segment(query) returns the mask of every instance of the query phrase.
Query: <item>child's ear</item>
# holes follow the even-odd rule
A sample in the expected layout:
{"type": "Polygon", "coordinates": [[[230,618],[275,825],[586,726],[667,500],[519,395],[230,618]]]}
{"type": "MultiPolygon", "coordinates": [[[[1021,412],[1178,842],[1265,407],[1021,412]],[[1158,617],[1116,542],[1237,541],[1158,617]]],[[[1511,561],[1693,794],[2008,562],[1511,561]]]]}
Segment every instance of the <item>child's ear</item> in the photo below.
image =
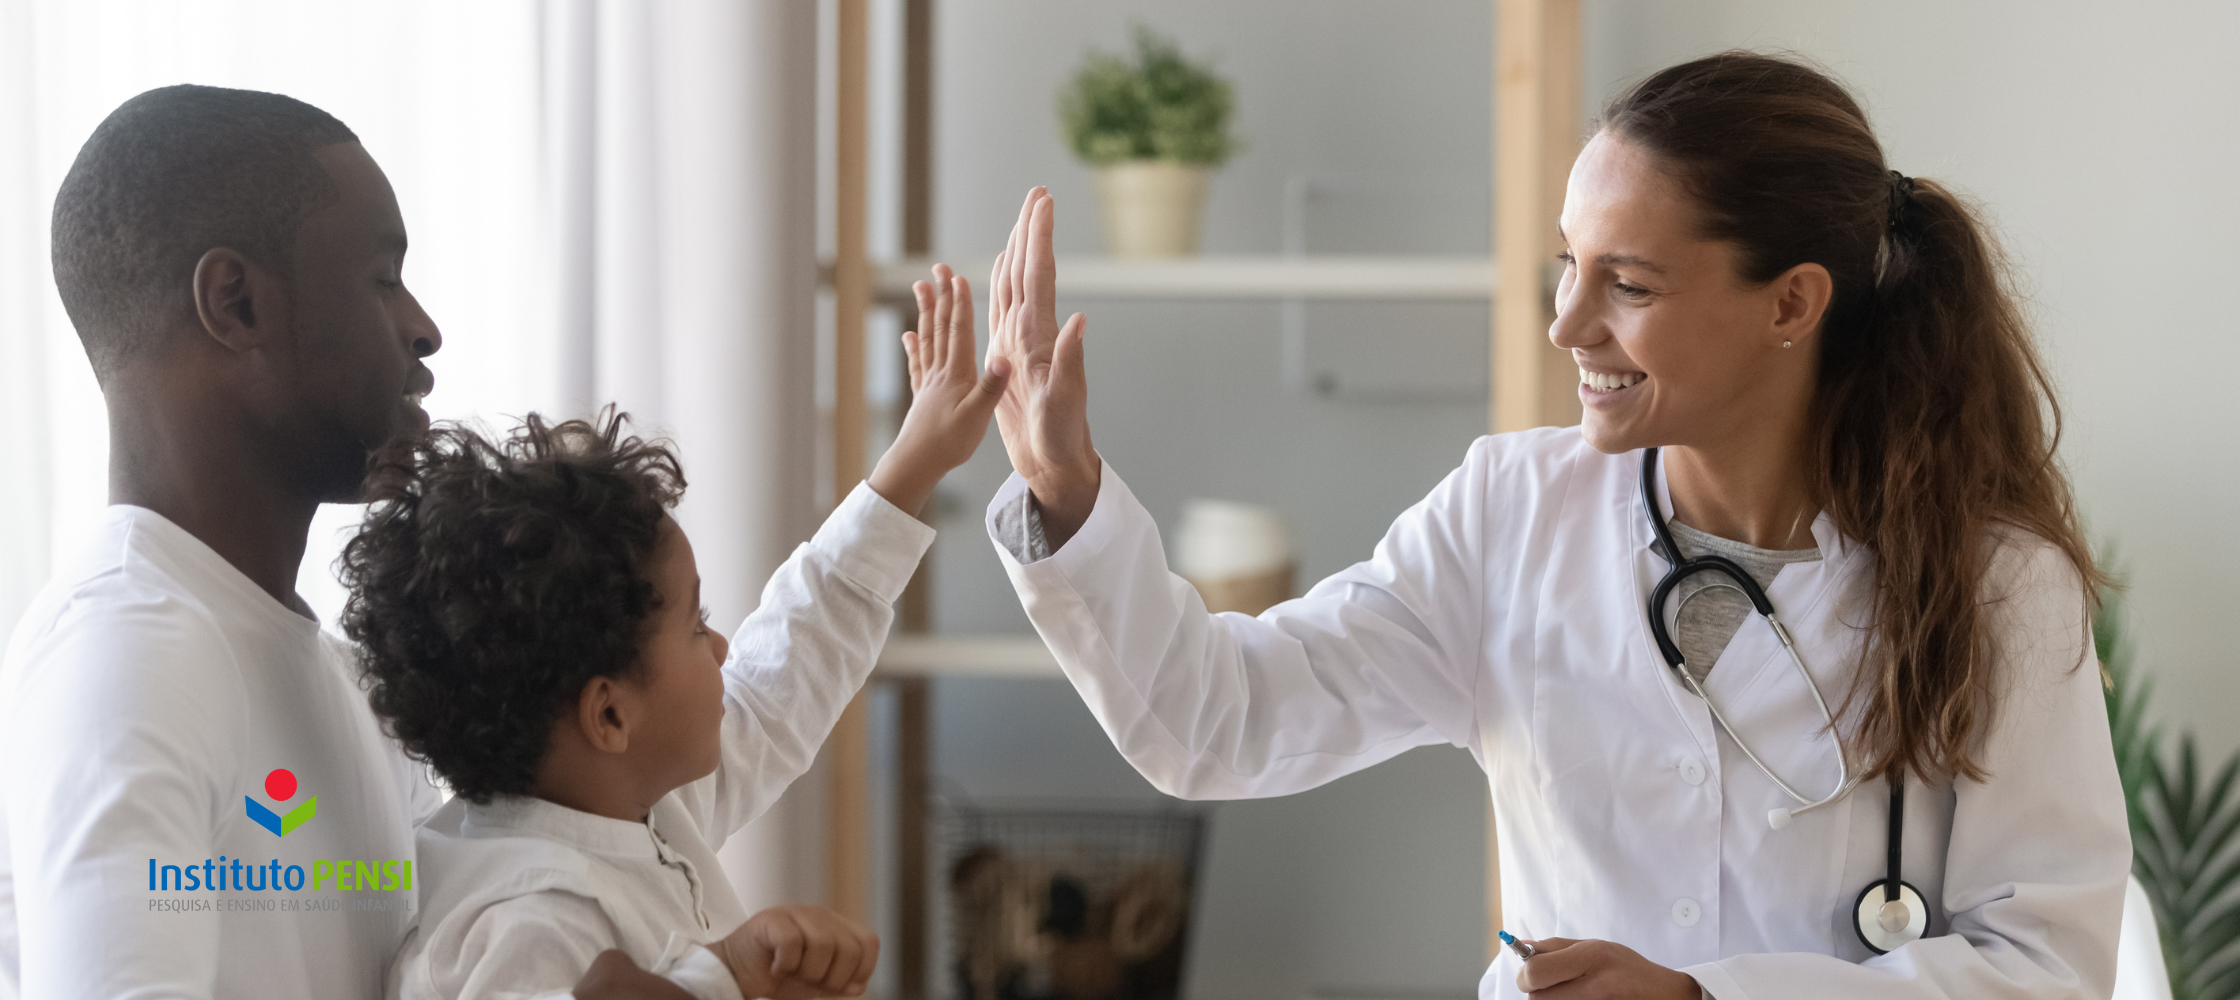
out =
{"type": "Polygon", "coordinates": [[[587,742],[597,751],[620,754],[628,749],[630,724],[633,719],[635,706],[625,685],[618,684],[613,678],[601,676],[587,682],[578,700],[577,722],[587,742]]]}

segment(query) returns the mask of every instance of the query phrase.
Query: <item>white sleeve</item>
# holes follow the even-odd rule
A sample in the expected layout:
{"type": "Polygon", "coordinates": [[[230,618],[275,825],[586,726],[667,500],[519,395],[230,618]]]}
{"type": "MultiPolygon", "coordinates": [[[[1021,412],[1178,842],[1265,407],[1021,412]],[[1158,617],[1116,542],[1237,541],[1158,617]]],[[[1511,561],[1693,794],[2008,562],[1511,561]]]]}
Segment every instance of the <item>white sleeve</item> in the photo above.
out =
{"type": "Polygon", "coordinates": [[[2124,798],[2114,761],[2099,671],[2093,658],[2082,587],[2072,567],[2051,545],[2006,546],[1992,564],[1985,612],[1996,638],[1995,670],[2002,690],[1980,760],[1990,776],[1983,782],[1958,780],[1941,900],[1951,927],[1858,965],[1825,955],[1794,953],[1741,955],[1684,970],[1723,1000],[1756,1000],[1806,995],[1837,1000],[1963,998],[2105,998],[2113,988],[2119,924],[2132,854],[2124,798]]]}
{"type": "Polygon", "coordinates": [[[1311,788],[1426,744],[1476,744],[1475,691],[1484,613],[1487,441],[1481,439],[1462,466],[1395,522],[1371,557],[1258,616],[1208,613],[1194,586],[1169,572],[1155,523],[1108,464],[1091,515],[1078,532],[1047,558],[1022,565],[1003,535],[1018,519],[1000,517],[1027,488],[1015,474],[990,505],[990,535],[1032,622],[1121,753],[1158,789],[1183,798],[1222,799],[1283,795],[1311,788]]]}
{"type": "Polygon", "coordinates": [[[213,843],[229,785],[217,776],[240,773],[231,743],[220,735],[238,731],[247,697],[231,673],[228,646],[212,626],[170,602],[79,601],[76,607],[102,609],[99,619],[73,618],[69,609],[49,632],[24,644],[13,691],[0,713],[0,786],[4,791],[22,997],[208,998],[218,973],[220,923],[216,913],[154,911],[137,875],[154,859],[215,857],[213,843]]]}
{"type": "Polygon", "coordinates": [[[678,791],[712,846],[764,812],[809,766],[842,712],[871,673],[894,616],[893,606],[933,539],[934,530],[886,501],[864,483],[853,491],[812,538],[779,567],[764,589],[760,604],[735,633],[724,672],[726,708],[718,771],[678,791]]]}

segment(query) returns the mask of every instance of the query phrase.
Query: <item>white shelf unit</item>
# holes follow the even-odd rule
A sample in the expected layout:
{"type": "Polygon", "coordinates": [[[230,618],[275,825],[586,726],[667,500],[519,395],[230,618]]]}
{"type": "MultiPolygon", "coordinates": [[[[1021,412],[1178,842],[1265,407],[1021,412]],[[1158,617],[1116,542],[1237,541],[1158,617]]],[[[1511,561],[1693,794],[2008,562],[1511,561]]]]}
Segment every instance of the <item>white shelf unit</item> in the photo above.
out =
{"type": "Polygon", "coordinates": [[[879,681],[912,678],[980,677],[1063,679],[1063,674],[1053,654],[1037,635],[946,636],[922,634],[896,634],[889,638],[880,655],[873,677],[879,681]]]}
{"type": "MultiPolygon", "coordinates": [[[[1209,255],[1177,258],[1133,259],[1072,255],[1058,260],[1060,295],[1098,298],[1424,300],[1489,300],[1495,292],[1495,263],[1490,257],[1431,255],[1209,255]]],[[[974,283],[976,295],[985,295],[993,254],[908,257],[873,264],[872,294],[884,302],[908,302],[914,281],[929,279],[935,262],[947,263],[974,283]]]]}

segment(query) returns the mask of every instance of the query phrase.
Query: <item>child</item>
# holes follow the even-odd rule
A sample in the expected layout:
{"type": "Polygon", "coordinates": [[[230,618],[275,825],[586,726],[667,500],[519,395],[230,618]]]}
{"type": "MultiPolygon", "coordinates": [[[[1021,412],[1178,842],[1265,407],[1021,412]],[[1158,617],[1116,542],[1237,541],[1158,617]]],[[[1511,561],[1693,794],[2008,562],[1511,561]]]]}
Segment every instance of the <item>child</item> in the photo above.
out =
{"type": "Polygon", "coordinates": [[[459,427],[439,427],[418,447],[409,467],[387,470],[363,531],[345,549],[346,632],[363,646],[370,703],[411,755],[430,763],[459,796],[419,834],[421,913],[389,973],[390,997],[435,998],[565,994],[602,950],[617,949],[700,998],[859,996],[875,965],[878,940],[863,927],[818,907],[779,907],[747,918],[716,858],[716,847],[764,810],[801,773],[873,666],[899,595],[934,533],[914,518],[941,477],[975,450],[1010,372],[1000,359],[983,379],[976,371],[969,284],[937,266],[938,288],[919,282],[920,332],[903,335],[915,397],[897,439],[873,473],[777,571],[731,644],[706,626],[691,543],[668,513],[686,484],[668,448],[623,435],[623,417],[548,425],[533,415],[500,445],[459,427]]]}

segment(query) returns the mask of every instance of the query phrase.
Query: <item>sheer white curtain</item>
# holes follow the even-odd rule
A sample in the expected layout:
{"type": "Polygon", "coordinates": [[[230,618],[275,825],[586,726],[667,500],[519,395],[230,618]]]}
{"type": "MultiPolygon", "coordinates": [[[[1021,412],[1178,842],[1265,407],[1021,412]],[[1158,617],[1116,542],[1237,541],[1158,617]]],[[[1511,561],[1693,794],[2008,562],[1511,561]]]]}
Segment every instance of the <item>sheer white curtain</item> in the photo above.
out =
{"type": "MultiPolygon", "coordinates": [[[[551,0],[346,0],[307,5],[293,0],[0,0],[0,417],[0,628],[10,628],[64,549],[105,502],[106,430],[100,395],[53,289],[46,225],[53,194],[85,136],[118,103],[148,88],[186,81],[285,92],[327,109],[353,128],[395,185],[412,240],[406,279],[447,335],[429,407],[437,418],[480,419],[496,427],[529,410],[576,416],[613,401],[679,442],[692,488],[679,517],[694,538],[714,619],[735,625],[755,603],[763,579],[815,525],[814,289],[817,5],[777,0],[551,0]]],[[[726,858],[750,905],[816,898],[821,860],[813,782],[735,843],[726,858]]],[[[330,562],[357,509],[328,507],[317,522],[299,588],[328,621],[342,603],[330,562]]]]}

